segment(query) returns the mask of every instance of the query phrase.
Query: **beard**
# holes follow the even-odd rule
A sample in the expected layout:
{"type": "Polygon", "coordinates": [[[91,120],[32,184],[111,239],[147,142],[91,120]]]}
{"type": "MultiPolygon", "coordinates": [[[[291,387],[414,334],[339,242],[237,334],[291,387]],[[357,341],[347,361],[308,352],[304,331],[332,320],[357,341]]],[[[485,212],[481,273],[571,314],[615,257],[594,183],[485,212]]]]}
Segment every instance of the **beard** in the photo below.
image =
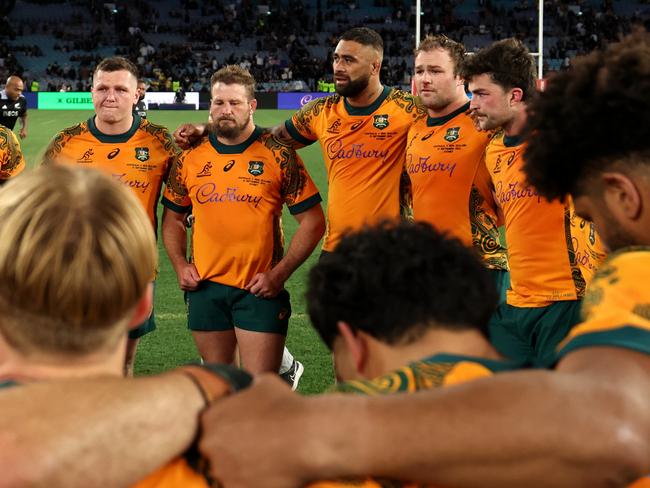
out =
{"type": "Polygon", "coordinates": [[[346,86],[338,86],[335,82],[335,89],[336,93],[344,97],[354,97],[359,95],[369,86],[370,74],[366,77],[361,77],[355,80],[349,80],[346,86]]]}
{"type": "Polygon", "coordinates": [[[609,212],[604,218],[604,229],[597,229],[600,233],[602,239],[606,247],[609,252],[614,252],[620,249],[634,246],[643,245],[643,243],[636,240],[630,233],[623,229],[619,223],[609,212]]]}
{"type": "Polygon", "coordinates": [[[238,137],[247,126],[251,119],[250,114],[242,124],[238,124],[235,118],[221,118],[216,120],[211,126],[211,132],[217,137],[221,137],[227,139],[234,139],[238,137]],[[235,123],[222,124],[223,121],[230,121],[235,123]]]}

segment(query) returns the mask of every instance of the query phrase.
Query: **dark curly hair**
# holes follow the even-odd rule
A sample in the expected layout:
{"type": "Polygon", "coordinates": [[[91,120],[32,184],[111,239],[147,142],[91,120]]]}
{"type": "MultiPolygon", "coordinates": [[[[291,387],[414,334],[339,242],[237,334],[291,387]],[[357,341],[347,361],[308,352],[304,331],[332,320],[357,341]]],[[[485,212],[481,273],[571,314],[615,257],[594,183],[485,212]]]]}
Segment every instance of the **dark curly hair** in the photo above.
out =
{"type": "Polygon", "coordinates": [[[382,55],[384,48],[382,37],[374,30],[367,27],[356,27],[346,31],[340,36],[339,41],[352,41],[365,46],[370,46],[382,55]]]}
{"type": "Polygon", "coordinates": [[[519,87],[523,92],[522,100],[526,101],[536,93],[535,88],[535,61],[525,45],[520,41],[514,38],[508,38],[494,43],[480,50],[473,55],[466,56],[460,70],[460,76],[468,82],[474,77],[484,74],[489,74],[494,82],[506,90],[519,87]]]}
{"type": "Polygon", "coordinates": [[[346,236],[332,253],[325,254],[309,274],[307,294],[307,307],[312,323],[327,346],[331,348],[338,333],[337,321],[345,321],[354,329],[364,331],[382,342],[393,345],[409,344],[417,340],[430,328],[440,328],[459,330],[477,329],[486,335],[486,323],[497,305],[497,294],[495,284],[476,255],[458,240],[439,232],[427,223],[384,223],[346,236]]]}
{"type": "Polygon", "coordinates": [[[546,91],[528,107],[527,136],[529,143],[525,153],[525,171],[530,182],[548,199],[560,199],[569,194],[578,196],[585,193],[589,177],[616,164],[650,164],[650,35],[644,31],[637,31],[620,42],[610,45],[603,51],[596,51],[586,56],[574,59],[570,71],[560,73],[548,80],[546,91]]]}

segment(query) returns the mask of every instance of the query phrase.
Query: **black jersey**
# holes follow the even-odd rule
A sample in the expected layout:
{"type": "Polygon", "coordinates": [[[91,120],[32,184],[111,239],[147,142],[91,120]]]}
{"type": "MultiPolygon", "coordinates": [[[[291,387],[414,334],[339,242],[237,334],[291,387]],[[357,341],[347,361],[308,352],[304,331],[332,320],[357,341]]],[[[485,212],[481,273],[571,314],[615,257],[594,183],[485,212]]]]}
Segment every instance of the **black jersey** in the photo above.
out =
{"type": "Polygon", "coordinates": [[[0,92],[0,125],[4,125],[10,129],[14,128],[18,117],[22,117],[27,111],[27,102],[25,97],[21,95],[15,100],[10,99],[4,90],[0,92]]]}
{"type": "Polygon", "coordinates": [[[141,117],[141,118],[146,119],[147,117],[147,107],[144,101],[145,100],[139,100],[135,106],[134,104],[133,112],[141,117]]]}

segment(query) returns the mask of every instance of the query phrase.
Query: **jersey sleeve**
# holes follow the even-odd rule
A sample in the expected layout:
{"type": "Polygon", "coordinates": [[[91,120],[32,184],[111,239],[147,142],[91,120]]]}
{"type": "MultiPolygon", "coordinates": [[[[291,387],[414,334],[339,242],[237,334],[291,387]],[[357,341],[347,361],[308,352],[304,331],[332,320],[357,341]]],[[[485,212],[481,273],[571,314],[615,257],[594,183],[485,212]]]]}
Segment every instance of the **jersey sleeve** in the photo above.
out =
{"type": "Polygon", "coordinates": [[[568,336],[558,347],[558,354],[560,358],[575,350],[587,347],[621,347],[650,355],[650,289],[646,286],[650,278],[650,248],[643,251],[627,252],[613,256],[600,269],[587,289],[582,311],[583,322],[574,327],[568,336]]]}
{"type": "Polygon", "coordinates": [[[287,206],[291,214],[294,215],[301,213],[319,204],[322,200],[317,188],[306,169],[301,158],[297,154],[294,149],[288,147],[280,152],[281,156],[281,169],[282,173],[281,196],[282,200],[287,206]]]}
{"type": "Polygon", "coordinates": [[[23,171],[25,167],[25,162],[23,154],[21,150],[20,144],[13,131],[3,128],[0,134],[0,181],[5,181],[17,175],[23,171]]]}
{"type": "Polygon", "coordinates": [[[285,123],[285,127],[292,138],[297,142],[304,145],[308,145],[312,144],[318,140],[318,131],[317,126],[318,116],[321,112],[325,99],[317,99],[307,104],[299,110],[289,119],[285,123]]]}
{"type": "Polygon", "coordinates": [[[188,213],[191,209],[191,200],[189,196],[189,192],[186,185],[184,165],[187,152],[184,152],[175,158],[171,165],[168,176],[162,202],[165,207],[177,213],[188,213]]]}

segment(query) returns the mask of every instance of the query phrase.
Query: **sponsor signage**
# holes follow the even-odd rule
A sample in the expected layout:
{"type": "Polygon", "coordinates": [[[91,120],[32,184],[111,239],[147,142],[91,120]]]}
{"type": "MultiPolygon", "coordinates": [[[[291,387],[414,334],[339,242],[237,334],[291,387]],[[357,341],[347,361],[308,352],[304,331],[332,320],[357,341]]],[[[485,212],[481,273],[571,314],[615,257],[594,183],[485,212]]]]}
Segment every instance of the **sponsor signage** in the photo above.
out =
{"type": "MultiPolygon", "coordinates": [[[[38,108],[49,110],[93,110],[92,98],[90,92],[38,92],[38,108]]],[[[175,92],[148,92],[145,96],[145,102],[148,107],[151,103],[160,104],[173,104],[175,92]]],[[[197,110],[199,106],[199,92],[187,92],[185,101],[187,105],[191,105],[197,110]]]]}
{"type": "Polygon", "coordinates": [[[319,92],[313,92],[309,93],[301,92],[278,92],[278,109],[291,109],[293,110],[298,109],[315,99],[331,95],[331,93],[319,92]]]}

